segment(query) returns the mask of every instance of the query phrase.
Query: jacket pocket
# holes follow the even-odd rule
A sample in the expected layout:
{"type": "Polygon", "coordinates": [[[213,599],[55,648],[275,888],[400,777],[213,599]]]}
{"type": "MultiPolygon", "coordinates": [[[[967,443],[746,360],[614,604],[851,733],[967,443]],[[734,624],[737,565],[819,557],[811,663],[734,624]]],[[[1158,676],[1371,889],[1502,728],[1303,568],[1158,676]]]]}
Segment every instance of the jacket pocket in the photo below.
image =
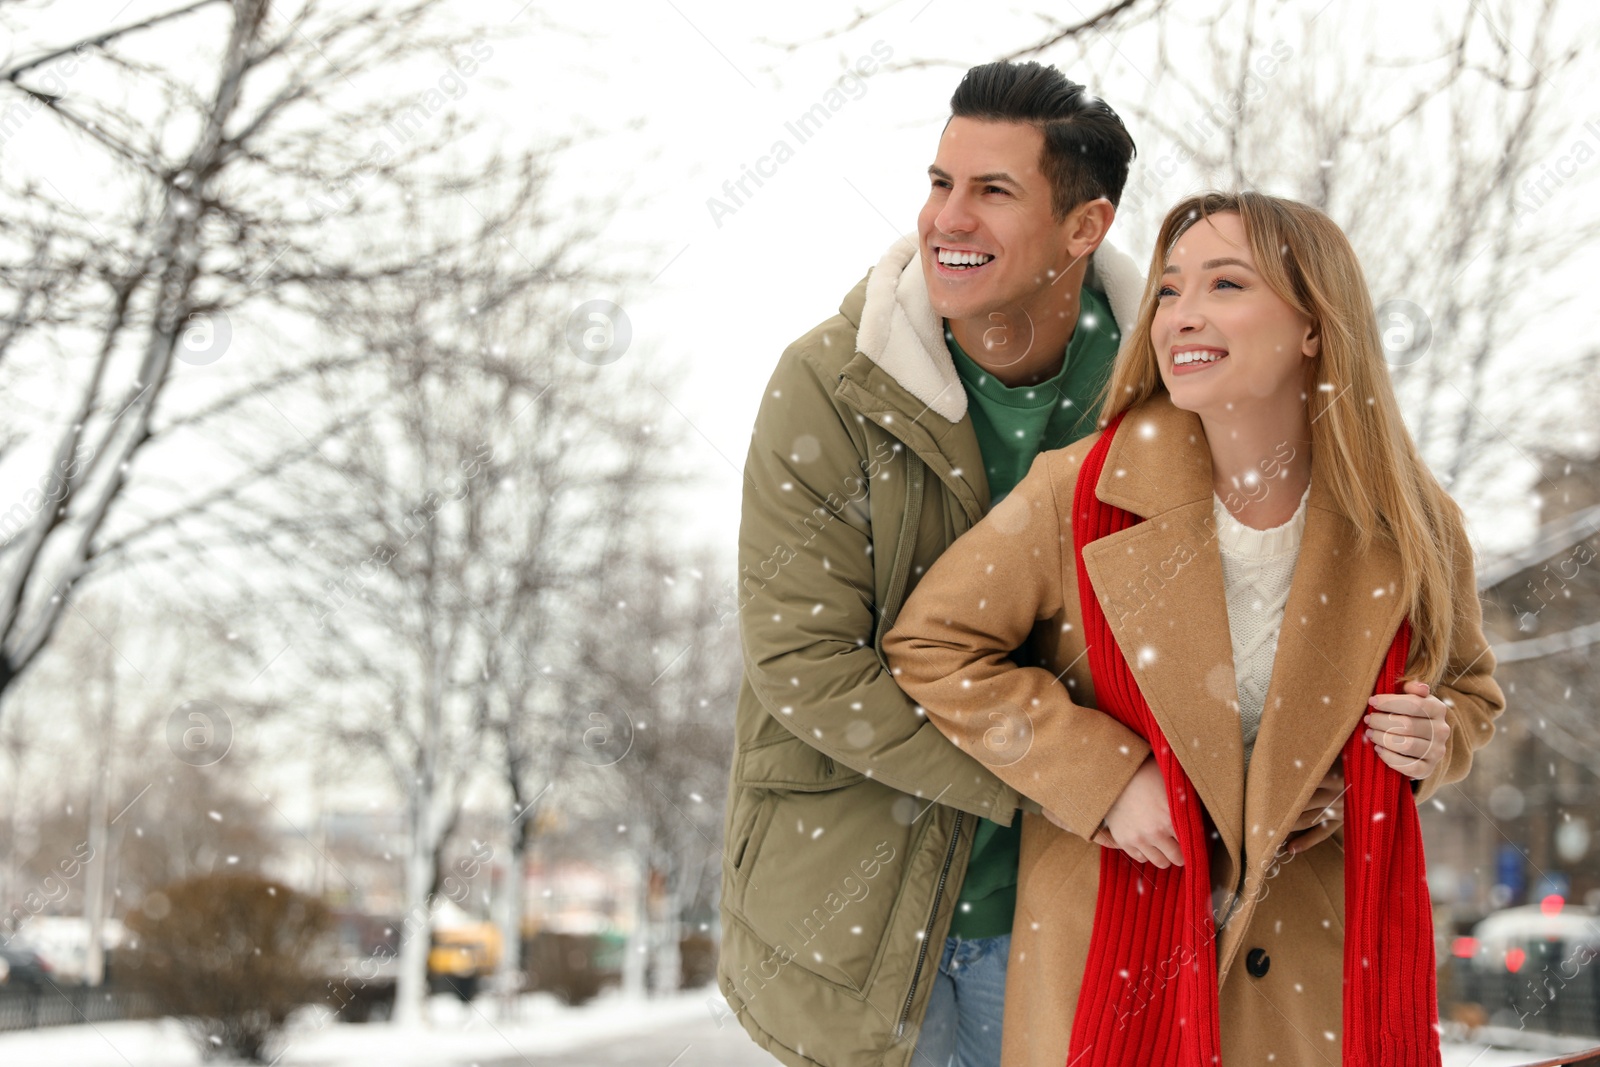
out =
{"type": "Polygon", "coordinates": [[[750,869],[755,853],[759,850],[760,839],[770,824],[774,808],[772,792],[767,790],[745,790],[740,793],[748,809],[739,820],[738,828],[729,840],[726,854],[729,868],[729,880],[724,890],[730,904],[738,908],[749,890],[750,869]]]}
{"type": "Polygon", "coordinates": [[[741,890],[739,915],[766,943],[791,949],[793,964],[858,996],[864,995],[877,963],[916,840],[933,819],[915,820],[925,804],[869,780],[849,789],[772,791],[769,812],[763,815],[741,856],[740,877],[748,880],[741,890]]]}
{"type": "Polygon", "coordinates": [[[753,789],[822,792],[853,785],[866,780],[866,776],[838,762],[785,731],[772,739],[741,747],[736,756],[735,781],[740,786],[753,789]]]}

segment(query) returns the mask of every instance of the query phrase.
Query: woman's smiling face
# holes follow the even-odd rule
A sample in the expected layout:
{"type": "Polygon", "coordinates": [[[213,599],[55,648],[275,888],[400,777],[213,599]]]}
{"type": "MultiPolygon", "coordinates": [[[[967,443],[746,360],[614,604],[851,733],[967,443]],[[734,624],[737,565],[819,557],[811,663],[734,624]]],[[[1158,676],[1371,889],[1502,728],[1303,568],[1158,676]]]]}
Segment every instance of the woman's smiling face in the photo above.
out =
{"type": "Polygon", "coordinates": [[[1309,318],[1275,294],[1258,272],[1241,217],[1233,212],[1203,217],[1182,233],[1167,258],[1150,333],[1162,380],[1177,407],[1199,413],[1220,415],[1277,398],[1304,403],[1309,358],[1318,354],[1318,341],[1309,318]]]}

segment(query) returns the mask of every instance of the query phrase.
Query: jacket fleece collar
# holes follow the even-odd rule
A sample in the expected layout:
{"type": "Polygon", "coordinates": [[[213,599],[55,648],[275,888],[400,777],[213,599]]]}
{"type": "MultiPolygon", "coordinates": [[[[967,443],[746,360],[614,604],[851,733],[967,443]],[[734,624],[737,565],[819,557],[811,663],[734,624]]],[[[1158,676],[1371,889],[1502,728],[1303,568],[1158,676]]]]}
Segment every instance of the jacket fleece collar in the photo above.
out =
{"type": "MultiPolygon", "coordinates": [[[[944,340],[941,318],[931,306],[919,257],[919,238],[913,231],[897,240],[878,262],[867,281],[865,300],[857,330],[857,348],[922,403],[951,423],[959,423],[966,413],[968,399],[944,340]]],[[[1091,256],[1086,282],[1104,291],[1116,322],[1124,328],[1136,321],[1144,287],[1143,275],[1129,256],[1103,242],[1091,256]]]]}

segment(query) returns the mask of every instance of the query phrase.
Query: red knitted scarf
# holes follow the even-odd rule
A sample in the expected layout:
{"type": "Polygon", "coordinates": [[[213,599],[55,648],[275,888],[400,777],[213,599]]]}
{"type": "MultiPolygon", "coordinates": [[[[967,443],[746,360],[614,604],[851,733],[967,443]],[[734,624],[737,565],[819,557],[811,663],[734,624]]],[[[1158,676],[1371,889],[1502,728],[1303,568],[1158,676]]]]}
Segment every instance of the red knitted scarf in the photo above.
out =
{"type": "MultiPolygon", "coordinates": [[[[1073,516],[1077,576],[1091,672],[1098,706],[1149,741],[1166,786],[1172,820],[1185,862],[1163,870],[1134,862],[1121,849],[1102,849],[1093,932],[1071,1036],[1068,1067],[1211,1067],[1220,1063],[1219,995],[1208,855],[1210,817],[1141,692],[1087,576],[1082,551],[1087,543],[1142,522],[1136,515],[1098,500],[1095,491],[1120,415],[1090,451],[1078,475],[1073,516]]],[[[1359,725],[1345,746],[1345,930],[1343,972],[1343,1062],[1346,1067],[1433,1067],[1440,1064],[1432,923],[1418,814],[1408,780],[1382,762],[1359,725]]],[[[1374,692],[1399,693],[1410,640],[1409,623],[1402,622],[1386,658],[1374,692]]]]}

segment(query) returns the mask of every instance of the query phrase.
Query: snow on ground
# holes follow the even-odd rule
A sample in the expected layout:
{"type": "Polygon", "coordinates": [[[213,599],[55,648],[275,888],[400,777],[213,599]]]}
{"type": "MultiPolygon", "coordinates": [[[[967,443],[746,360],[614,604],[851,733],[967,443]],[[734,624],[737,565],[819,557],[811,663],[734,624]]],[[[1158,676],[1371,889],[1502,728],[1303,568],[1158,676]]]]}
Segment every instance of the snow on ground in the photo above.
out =
{"type": "MultiPolygon", "coordinates": [[[[1592,1049],[1600,1042],[1593,1038],[1570,1037],[1529,1031],[1512,1027],[1486,1026],[1470,1032],[1478,1043],[1445,1043],[1443,1047],[1443,1067],[1511,1067],[1547,1061],[1563,1053],[1592,1049]]],[[[1445,1036],[1459,1036],[1467,1032],[1459,1029],[1455,1035],[1446,1029],[1445,1036]]]]}
{"type": "MultiPolygon", "coordinates": [[[[514,1021],[501,1021],[499,1005],[486,997],[468,1006],[450,997],[434,997],[429,1004],[430,1025],[410,1028],[386,1024],[342,1024],[309,1014],[296,1022],[277,1065],[284,1067],[437,1067],[509,1060],[520,1055],[551,1055],[582,1047],[602,1046],[623,1038],[696,1021],[711,1029],[728,1020],[726,1006],[713,986],[660,999],[638,1000],[611,991],[578,1008],[568,1008],[546,993],[522,997],[514,1021]]],[[[0,1034],[0,1064],[13,1067],[188,1067],[203,1062],[180,1024],[165,1020],[106,1023],[0,1034]]],[[[1443,1067],[1511,1067],[1551,1058],[1556,1050],[1520,1051],[1475,1044],[1449,1043],[1444,1046],[1443,1067]]]]}
{"type": "MultiPolygon", "coordinates": [[[[288,1043],[276,1064],[330,1067],[439,1067],[444,1063],[507,1059],[522,1054],[552,1054],[699,1018],[714,1026],[713,1004],[719,1012],[727,1009],[713,986],[660,999],[638,1000],[611,991],[580,1007],[570,1009],[546,993],[522,997],[515,1021],[501,1022],[500,1006],[486,997],[467,1005],[447,996],[433,997],[429,1004],[430,1025],[403,1028],[392,1024],[341,1024],[308,1015],[291,1028],[288,1043]]],[[[203,1062],[180,1023],[163,1020],[103,1023],[0,1034],[0,1064],[15,1067],[189,1067],[203,1062]]]]}
{"type": "Polygon", "coordinates": [[[1446,1044],[1443,1048],[1442,1067],[1512,1067],[1534,1063],[1541,1063],[1557,1056],[1558,1052],[1514,1050],[1477,1045],[1446,1044]]]}

